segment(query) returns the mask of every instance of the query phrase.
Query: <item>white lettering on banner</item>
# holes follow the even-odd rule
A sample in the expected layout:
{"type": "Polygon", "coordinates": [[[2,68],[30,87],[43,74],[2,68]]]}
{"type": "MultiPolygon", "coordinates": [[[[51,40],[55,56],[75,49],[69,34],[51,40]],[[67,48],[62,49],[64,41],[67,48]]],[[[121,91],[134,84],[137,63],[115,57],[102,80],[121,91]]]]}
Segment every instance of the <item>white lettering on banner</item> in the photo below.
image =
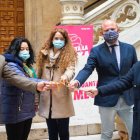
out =
{"type": "MultiPolygon", "coordinates": [[[[84,89],[88,87],[92,87],[93,88],[97,86],[97,81],[87,81],[89,82],[85,82],[81,87],[79,90],[74,91],[74,94],[73,99],[76,100],[89,99],[90,97],[85,93],[84,89]]],[[[92,96],[91,98],[93,98],[92,96]]]]}
{"type": "Polygon", "coordinates": [[[80,55],[86,55],[87,54],[88,55],[89,54],[88,47],[86,44],[85,46],[83,45],[81,46],[74,46],[79,56],[80,55]]]}
{"type": "Polygon", "coordinates": [[[81,28],[81,30],[91,30],[91,28],[81,28]]]}
{"type": "Polygon", "coordinates": [[[88,55],[89,54],[88,45],[83,45],[80,37],[76,34],[69,34],[70,39],[72,43],[72,44],[76,50],[78,54],[78,55],[82,55],[82,56],[87,54],[88,55]]]}

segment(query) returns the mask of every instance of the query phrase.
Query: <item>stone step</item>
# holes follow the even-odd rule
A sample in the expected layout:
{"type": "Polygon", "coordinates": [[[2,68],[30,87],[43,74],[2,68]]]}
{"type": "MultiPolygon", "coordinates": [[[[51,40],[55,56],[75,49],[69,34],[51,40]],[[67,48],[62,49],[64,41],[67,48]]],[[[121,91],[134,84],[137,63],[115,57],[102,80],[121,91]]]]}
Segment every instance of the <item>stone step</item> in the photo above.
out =
{"type": "MultiPolygon", "coordinates": [[[[100,124],[81,124],[76,125],[70,125],[70,136],[81,136],[89,134],[89,135],[92,134],[96,134],[100,133],[100,124]]],[[[39,123],[33,123],[31,129],[29,137],[29,140],[37,140],[44,139],[48,138],[48,132],[46,122],[43,122],[39,123]]],[[[0,140],[6,140],[5,128],[4,126],[0,126],[0,140]]]]}
{"type": "MultiPolygon", "coordinates": [[[[95,113],[93,117],[93,115],[91,116],[81,115],[79,114],[75,116],[70,118],[70,136],[82,136],[91,135],[100,134],[100,120],[99,115],[95,113]]],[[[37,140],[46,139],[48,138],[48,134],[47,125],[44,118],[42,118],[37,115],[34,119],[29,136],[29,139],[27,140],[37,140]]],[[[5,128],[4,126],[0,126],[0,140],[6,140],[5,128]]]]}
{"type": "MultiPolygon", "coordinates": [[[[97,110],[94,107],[94,114],[90,113],[92,111],[89,111],[89,113],[86,111],[86,113],[84,114],[80,114],[80,112],[78,113],[74,116],[70,118],[70,136],[72,140],[74,140],[76,138],[82,138],[78,136],[82,136],[83,140],[86,137],[90,138],[91,137],[98,137],[98,133],[99,135],[101,132],[101,123],[99,115],[97,110]],[[87,115],[88,113],[89,115],[87,115]]],[[[48,139],[48,134],[47,125],[44,118],[42,118],[37,115],[34,119],[29,136],[28,140],[39,140],[48,139]]],[[[4,126],[0,126],[0,140],[6,140],[5,128],[4,126]]]]}
{"type": "MultiPolygon", "coordinates": [[[[97,135],[92,135],[82,136],[70,137],[70,140],[100,140],[100,136],[102,135],[98,134],[95,134],[97,135]]],[[[120,140],[119,135],[118,137],[118,132],[117,131],[113,133],[113,137],[112,140],[120,140]]],[[[42,139],[45,140],[50,140],[48,139],[42,139]]]]}
{"type": "MultiPolygon", "coordinates": [[[[98,137],[101,136],[97,134],[100,134],[100,124],[99,124],[93,123],[95,124],[84,124],[74,125],[70,124],[70,132],[71,140],[87,140],[87,139],[85,138],[89,138],[88,140],[90,140],[90,139],[94,140],[95,139],[97,140],[100,138],[98,137]],[[95,138],[93,139],[91,138],[95,138]],[[98,139],[96,139],[97,137],[98,139]]],[[[42,123],[33,123],[32,126],[29,137],[29,140],[40,140],[47,139],[48,137],[48,132],[47,127],[45,122],[40,122],[42,123]]],[[[5,128],[4,126],[0,126],[0,140],[6,140],[5,128]]],[[[114,133],[115,135],[113,136],[118,137],[117,133],[116,132],[114,133]]],[[[115,138],[114,140],[116,140],[115,138]]]]}

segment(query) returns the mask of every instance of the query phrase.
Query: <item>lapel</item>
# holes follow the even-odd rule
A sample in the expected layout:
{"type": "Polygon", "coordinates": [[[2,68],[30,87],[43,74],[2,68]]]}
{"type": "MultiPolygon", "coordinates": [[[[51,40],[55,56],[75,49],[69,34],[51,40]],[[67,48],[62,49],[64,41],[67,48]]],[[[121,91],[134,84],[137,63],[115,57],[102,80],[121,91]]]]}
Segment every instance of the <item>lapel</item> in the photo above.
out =
{"type": "Polygon", "coordinates": [[[124,60],[125,56],[125,55],[124,51],[125,53],[124,48],[125,48],[123,43],[119,42],[120,50],[120,72],[123,67],[124,60]]]}
{"type": "Polygon", "coordinates": [[[104,44],[105,48],[104,46],[106,52],[109,57],[110,60],[108,60],[112,62],[111,63],[113,67],[113,69],[114,67],[116,71],[119,72],[119,70],[118,66],[117,61],[114,61],[114,58],[113,58],[108,46],[105,42],[104,44]]]}

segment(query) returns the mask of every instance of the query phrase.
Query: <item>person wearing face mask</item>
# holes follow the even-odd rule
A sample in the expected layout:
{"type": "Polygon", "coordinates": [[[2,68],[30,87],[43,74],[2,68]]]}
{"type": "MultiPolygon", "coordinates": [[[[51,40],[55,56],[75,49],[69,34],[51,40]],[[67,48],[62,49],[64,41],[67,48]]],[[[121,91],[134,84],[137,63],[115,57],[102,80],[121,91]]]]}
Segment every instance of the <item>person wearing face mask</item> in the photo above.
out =
{"type": "Polygon", "coordinates": [[[36,92],[46,90],[43,88],[47,88],[45,86],[45,84],[48,84],[45,82],[41,82],[43,81],[38,82],[30,80],[30,78],[27,78],[19,75],[14,71],[12,71],[10,66],[6,65],[5,57],[2,55],[0,55],[0,84],[1,82],[1,81],[3,78],[9,82],[13,85],[17,86],[23,89],[26,89],[27,91],[36,92]]]}
{"type": "MultiPolygon", "coordinates": [[[[105,42],[93,48],[92,49],[88,58],[87,62],[84,67],[78,74],[75,79],[76,80],[71,81],[70,86],[71,90],[75,90],[73,89],[81,86],[93,72],[95,67],[98,75],[98,87],[106,84],[111,83],[127,73],[129,70],[137,60],[136,52],[133,46],[129,44],[122,42],[121,43],[118,39],[119,35],[118,31],[118,27],[115,21],[109,20],[104,20],[101,26],[102,32],[105,42]]],[[[101,140],[111,140],[112,138],[113,133],[114,129],[114,119],[116,114],[118,114],[125,124],[128,131],[129,136],[129,140],[131,140],[132,129],[133,113],[132,109],[133,107],[133,96],[132,89],[124,91],[124,94],[121,92],[118,94],[107,96],[101,97],[103,96],[98,95],[95,97],[94,104],[98,106],[99,106],[99,111],[101,119],[101,140]]]]}
{"type": "Polygon", "coordinates": [[[55,87],[51,89],[44,92],[40,94],[39,111],[39,115],[45,118],[47,123],[48,128],[49,140],[69,140],[69,117],[73,116],[75,114],[72,100],[72,96],[67,86],[70,80],[74,77],[75,71],[75,65],[77,60],[77,56],[76,52],[74,48],[71,44],[68,34],[65,30],[60,28],[56,28],[51,31],[49,38],[41,49],[38,56],[37,63],[37,73],[39,78],[49,80],[54,86],[55,87]]]}
{"type": "MultiPolygon", "coordinates": [[[[5,125],[6,129],[7,137],[8,140],[27,140],[30,130],[32,122],[32,119],[35,115],[35,96],[34,89],[32,92],[28,90],[23,88],[18,84],[16,86],[4,78],[2,81],[0,101],[0,123],[6,124],[5,125]]],[[[12,40],[10,45],[6,52],[3,56],[4,56],[7,63],[4,67],[9,67],[11,72],[12,71],[16,73],[16,75],[19,75],[19,79],[23,77],[23,82],[26,81],[28,82],[28,78],[29,79],[35,82],[38,82],[37,76],[34,69],[33,69],[32,65],[34,62],[34,53],[32,47],[30,43],[26,38],[21,37],[17,37],[12,40]],[[25,80],[26,77],[27,80],[25,80]]],[[[22,80],[18,80],[21,85],[22,80]]]]}

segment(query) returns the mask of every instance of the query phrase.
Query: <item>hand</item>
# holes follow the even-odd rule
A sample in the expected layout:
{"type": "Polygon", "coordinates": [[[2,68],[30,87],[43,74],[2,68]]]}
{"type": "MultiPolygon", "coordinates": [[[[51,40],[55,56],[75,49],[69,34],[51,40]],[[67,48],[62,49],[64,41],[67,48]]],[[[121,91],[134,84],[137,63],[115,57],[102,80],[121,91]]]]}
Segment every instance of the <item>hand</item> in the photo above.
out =
{"type": "Polygon", "coordinates": [[[73,92],[77,87],[78,89],[79,83],[77,80],[72,80],[74,81],[71,81],[69,85],[68,84],[70,91],[72,91],[73,92]]]}
{"type": "Polygon", "coordinates": [[[62,75],[60,81],[64,82],[68,82],[68,79],[66,75],[62,75]]]}
{"type": "Polygon", "coordinates": [[[95,89],[86,90],[85,92],[88,96],[93,97],[97,96],[98,94],[98,89],[97,88],[95,89]]]}
{"type": "Polygon", "coordinates": [[[38,82],[37,85],[37,91],[45,91],[51,89],[51,87],[50,82],[44,81],[40,81],[42,82],[38,82]]]}
{"type": "Polygon", "coordinates": [[[61,77],[60,82],[66,84],[68,83],[68,80],[66,76],[64,75],[62,76],[61,77]]]}
{"type": "Polygon", "coordinates": [[[51,81],[47,84],[49,85],[45,85],[50,89],[57,88],[57,82],[51,81]]]}

